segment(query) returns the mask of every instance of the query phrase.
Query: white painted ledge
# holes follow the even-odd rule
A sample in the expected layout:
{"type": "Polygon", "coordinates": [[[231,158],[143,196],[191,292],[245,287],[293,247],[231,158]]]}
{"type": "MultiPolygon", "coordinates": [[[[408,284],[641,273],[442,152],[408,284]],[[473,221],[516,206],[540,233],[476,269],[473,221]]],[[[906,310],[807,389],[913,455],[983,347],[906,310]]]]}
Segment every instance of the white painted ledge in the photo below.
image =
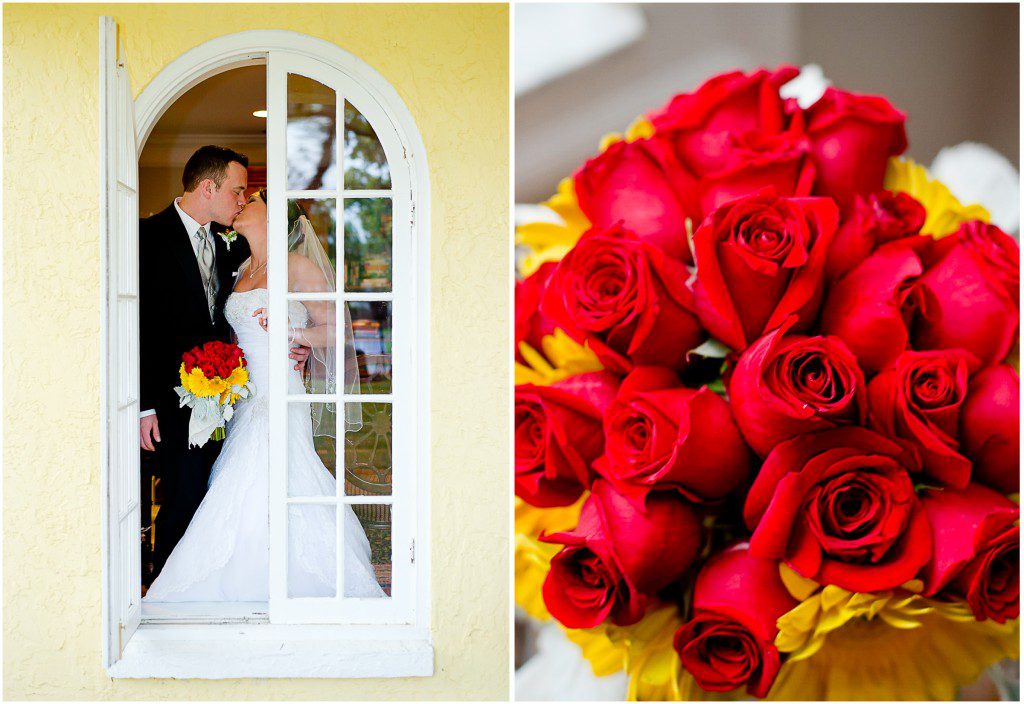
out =
{"type": "Polygon", "coordinates": [[[143,624],[131,638],[118,661],[107,670],[112,678],[166,678],[189,679],[268,678],[304,677],[311,678],[421,677],[433,675],[433,649],[429,634],[421,629],[381,627],[296,626],[267,624],[163,625],[143,624]]]}

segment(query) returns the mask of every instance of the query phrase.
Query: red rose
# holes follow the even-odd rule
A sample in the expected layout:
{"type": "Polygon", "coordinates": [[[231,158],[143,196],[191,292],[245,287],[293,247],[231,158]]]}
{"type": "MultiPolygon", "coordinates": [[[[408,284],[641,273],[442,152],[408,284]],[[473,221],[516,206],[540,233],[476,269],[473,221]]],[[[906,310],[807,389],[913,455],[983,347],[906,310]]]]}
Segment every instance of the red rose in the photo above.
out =
{"type": "Polygon", "coordinates": [[[561,261],[549,280],[541,308],[560,328],[580,330],[607,369],[624,374],[634,365],[653,365],[681,369],[685,367],[687,354],[704,340],[704,334],[694,314],[692,292],[685,286],[690,273],[683,264],[649,243],[643,242],[620,227],[607,230],[589,230],[561,261]]]}
{"type": "Polygon", "coordinates": [[[806,111],[806,129],[812,143],[812,152],[817,171],[815,193],[833,197],[844,211],[852,206],[855,195],[866,195],[881,189],[889,157],[900,155],[908,147],[904,126],[905,116],[882,97],[857,95],[829,87],[820,99],[806,111]]]}
{"type": "Polygon", "coordinates": [[[551,561],[551,568],[542,587],[544,601],[550,613],[565,626],[572,628],[591,628],[609,619],[620,626],[635,623],[643,617],[649,597],[683,576],[696,557],[702,543],[701,521],[691,506],[676,491],[624,492],[599,479],[592,484],[591,493],[584,504],[577,527],[571,531],[542,536],[541,541],[566,545],[551,561]]]}
{"type": "Polygon", "coordinates": [[[960,434],[962,452],[973,461],[972,480],[992,487],[1003,493],[1019,493],[1020,451],[1020,421],[1019,374],[1007,365],[997,365],[983,370],[970,380],[967,397],[960,411],[960,434]]]}
{"type": "Polygon", "coordinates": [[[978,620],[991,619],[1001,623],[1019,616],[1019,527],[1015,524],[1019,519],[1019,509],[1016,504],[991,489],[972,483],[964,491],[942,490],[926,491],[921,498],[931,527],[935,555],[924,572],[926,596],[940,592],[965,599],[978,620]]]}
{"type": "Polygon", "coordinates": [[[753,556],[744,542],[714,555],[702,568],[696,580],[693,599],[693,616],[675,633],[674,646],[685,668],[705,691],[724,692],[746,685],[749,694],[760,699],[767,695],[780,668],[780,655],[775,643],[778,618],[797,607],[798,603],[787,591],[779,576],[779,566],[776,561],[753,556]]]}
{"type": "Polygon", "coordinates": [[[602,417],[614,396],[618,383],[615,377],[605,371],[574,376],[546,387],[525,384],[515,387],[515,494],[531,505],[544,507],[569,505],[575,502],[592,481],[591,463],[603,452],[602,417]]]}
{"type": "Polygon", "coordinates": [[[705,174],[725,168],[725,158],[733,146],[732,137],[754,131],[781,132],[785,125],[785,102],[779,95],[779,88],[799,74],[799,70],[791,66],[783,66],[773,72],[762,69],[747,75],[737,71],[713,77],[692,93],[676,95],[666,107],[648,116],[657,133],[669,138],[681,163],[693,174],[705,174]]]}
{"type": "Polygon", "coordinates": [[[776,133],[754,131],[739,135],[729,135],[729,146],[718,169],[701,175],[699,183],[700,201],[700,218],[725,203],[770,186],[780,196],[802,196],[810,194],[814,176],[814,168],[809,156],[809,146],[805,136],[794,132],[776,133]]]}
{"type": "Polygon", "coordinates": [[[651,138],[612,144],[606,151],[589,161],[575,174],[574,181],[579,207],[595,227],[601,229],[621,224],[641,240],[657,246],[670,256],[690,261],[685,219],[697,217],[694,197],[687,203],[685,199],[687,193],[691,193],[693,178],[682,169],[672,154],[670,145],[660,136],[651,138]]]}
{"type": "Polygon", "coordinates": [[[540,302],[551,274],[556,267],[556,263],[548,262],[541,265],[533,274],[521,281],[515,282],[515,352],[517,359],[521,359],[519,350],[520,344],[524,342],[536,350],[541,351],[542,347],[541,342],[544,336],[553,333],[555,327],[554,322],[540,311],[540,302]]]}
{"type": "Polygon", "coordinates": [[[676,488],[692,501],[716,500],[725,497],[747,480],[751,471],[751,455],[733,421],[728,403],[706,387],[696,390],[683,387],[673,372],[664,368],[636,367],[624,380],[604,419],[605,437],[605,454],[595,462],[595,470],[611,480],[641,487],[661,489],[676,488]]]}
{"type": "Polygon", "coordinates": [[[916,313],[911,343],[918,349],[963,348],[975,355],[986,366],[1005,360],[1017,335],[1019,316],[1019,248],[1015,240],[995,226],[973,221],[962,225],[954,235],[933,242],[926,254],[928,265],[918,284],[927,294],[923,308],[916,313]]]}
{"type": "Polygon", "coordinates": [[[826,267],[827,279],[836,280],[861,263],[877,247],[893,241],[917,235],[924,224],[926,213],[920,203],[906,193],[896,193],[888,191],[879,191],[866,197],[856,196],[852,211],[839,227],[830,250],[826,267]]]}
{"type": "Polygon", "coordinates": [[[821,299],[825,258],[837,223],[837,210],[829,199],[809,198],[780,198],[769,189],[725,204],[707,217],[693,237],[697,272],[694,294],[699,318],[713,336],[738,352],[767,331],[778,327],[793,313],[799,318],[794,331],[806,329],[816,316],[821,299]]]}
{"type": "Polygon", "coordinates": [[[971,475],[971,463],[959,452],[958,433],[960,409],[967,394],[969,370],[975,363],[965,352],[954,351],[923,352],[907,351],[898,357],[892,368],[883,371],[873,378],[868,387],[870,427],[888,437],[906,444],[916,453],[924,472],[946,486],[961,489],[967,485],[971,475]]]}
{"type": "Polygon", "coordinates": [[[900,446],[870,430],[850,426],[799,436],[777,446],[768,456],[747,497],[743,515],[752,532],[751,551],[754,555],[783,560],[798,573],[821,584],[834,584],[849,591],[872,592],[898,587],[913,578],[931,556],[929,525],[915,493],[900,446]]]}
{"type": "Polygon", "coordinates": [[[833,337],[785,335],[795,318],[791,319],[781,327],[758,340],[744,351],[728,380],[730,403],[737,424],[747,442],[761,456],[767,455],[780,442],[800,434],[851,424],[862,424],[866,417],[866,384],[856,359],[841,340],[833,337]]]}
{"type": "Polygon", "coordinates": [[[832,286],[822,309],[821,328],[824,333],[840,338],[853,353],[864,370],[871,373],[890,367],[897,357],[908,348],[908,322],[922,292],[912,284],[923,269],[920,260],[914,249],[901,242],[883,246],[832,286]]]}

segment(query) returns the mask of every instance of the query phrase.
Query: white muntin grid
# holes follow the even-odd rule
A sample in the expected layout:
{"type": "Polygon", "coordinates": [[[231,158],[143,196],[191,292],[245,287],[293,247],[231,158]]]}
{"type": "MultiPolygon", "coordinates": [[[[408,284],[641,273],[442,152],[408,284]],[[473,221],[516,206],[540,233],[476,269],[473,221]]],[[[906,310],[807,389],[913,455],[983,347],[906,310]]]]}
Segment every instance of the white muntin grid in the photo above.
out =
{"type": "Polygon", "coordinates": [[[307,57],[271,55],[268,65],[268,269],[269,304],[271,311],[286,310],[289,301],[329,301],[335,303],[337,380],[344,380],[344,306],[352,301],[389,302],[391,310],[391,393],[382,394],[287,394],[288,347],[286,318],[271,313],[269,328],[271,347],[271,475],[270,498],[271,551],[270,616],[272,623],[411,623],[413,615],[415,502],[414,453],[415,377],[412,317],[414,287],[405,267],[412,257],[412,203],[405,151],[386,112],[345,74],[307,57]],[[318,190],[288,190],[279,187],[287,182],[287,81],[292,74],[315,80],[336,93],[335,144],[335,188],[318,190]],[[334,496],[287,496],[287,410],[290,403],[335,403],[336,440],[335,474],[337,479],[334,496]],[[287,267],[287,203],[292,199],[334,201],[336,241],[335,258],[337,291],[328,293],[288,292],[287,267]],[[358,198],[389,198],[392,206],[391,292],[345,291],[344,227],[346,202],[358,198]],[[335,513],[336,569],[334,598],[297,598],[288,596],[288,538],[289,506],[329,505],[335,513]],[[392,413],[392,488],[389,496],[345,495],[345,404],[349,402],[390,404],[392,413]],[[345,597],[345,534],[344,505],[391,505],[391,596],[382,599],[345,597]],[[368,119],[384,149],[392,180],[390,189],[346,189],[344,142],[346,100],[368,119]]]}

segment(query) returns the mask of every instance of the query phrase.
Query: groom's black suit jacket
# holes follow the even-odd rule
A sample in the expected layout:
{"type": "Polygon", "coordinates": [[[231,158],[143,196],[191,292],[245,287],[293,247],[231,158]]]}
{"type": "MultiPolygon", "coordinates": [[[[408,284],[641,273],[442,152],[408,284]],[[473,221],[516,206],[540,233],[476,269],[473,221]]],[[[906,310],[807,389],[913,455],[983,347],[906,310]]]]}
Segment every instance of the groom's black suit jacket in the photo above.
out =
{"type": "Polygon", "coordinates": [[[239,236],[229,249],[219,236],[214,235],[217,276],[220,284],[214,319],[211,321],[198,263],[187,231],[173,204],[163,211],[140,221],[139,234],[140,338],[140,410],[155,409],[164,448],[173,443],[185,450],[190,409],[180,407],[174,387],[180,385],[179,370],[183,353],[210,340],[230,341],[230,328],[224,316],[224,304],[233,287],[234,273],[249,255],[248,243],[239,236]]]}

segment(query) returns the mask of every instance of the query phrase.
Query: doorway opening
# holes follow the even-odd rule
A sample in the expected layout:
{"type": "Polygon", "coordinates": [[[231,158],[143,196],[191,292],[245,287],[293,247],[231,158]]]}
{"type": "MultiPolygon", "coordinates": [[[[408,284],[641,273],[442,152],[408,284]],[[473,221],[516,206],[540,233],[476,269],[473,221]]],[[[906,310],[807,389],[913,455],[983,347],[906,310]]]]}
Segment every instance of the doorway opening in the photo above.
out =
{"type": "MultiPolygon", "coordinates": [[[[189,157],[202,146],[210,144],[227,147],[249,158],[247,196],[266,186],[266,64],[256,64],[231,69],[209,77],[190,88],[170,105],[155,124],[139,153],[139,218],[146,218],[163,211],[182,193],[182,170],[189,157]]],[[[155,576],[153,554],[158,539],[154,522],[163,501],[161,478],[163,469],[154,453],[141,451],[140,463],[141,549],[141,588],[143,596],[155,576]]]]}

